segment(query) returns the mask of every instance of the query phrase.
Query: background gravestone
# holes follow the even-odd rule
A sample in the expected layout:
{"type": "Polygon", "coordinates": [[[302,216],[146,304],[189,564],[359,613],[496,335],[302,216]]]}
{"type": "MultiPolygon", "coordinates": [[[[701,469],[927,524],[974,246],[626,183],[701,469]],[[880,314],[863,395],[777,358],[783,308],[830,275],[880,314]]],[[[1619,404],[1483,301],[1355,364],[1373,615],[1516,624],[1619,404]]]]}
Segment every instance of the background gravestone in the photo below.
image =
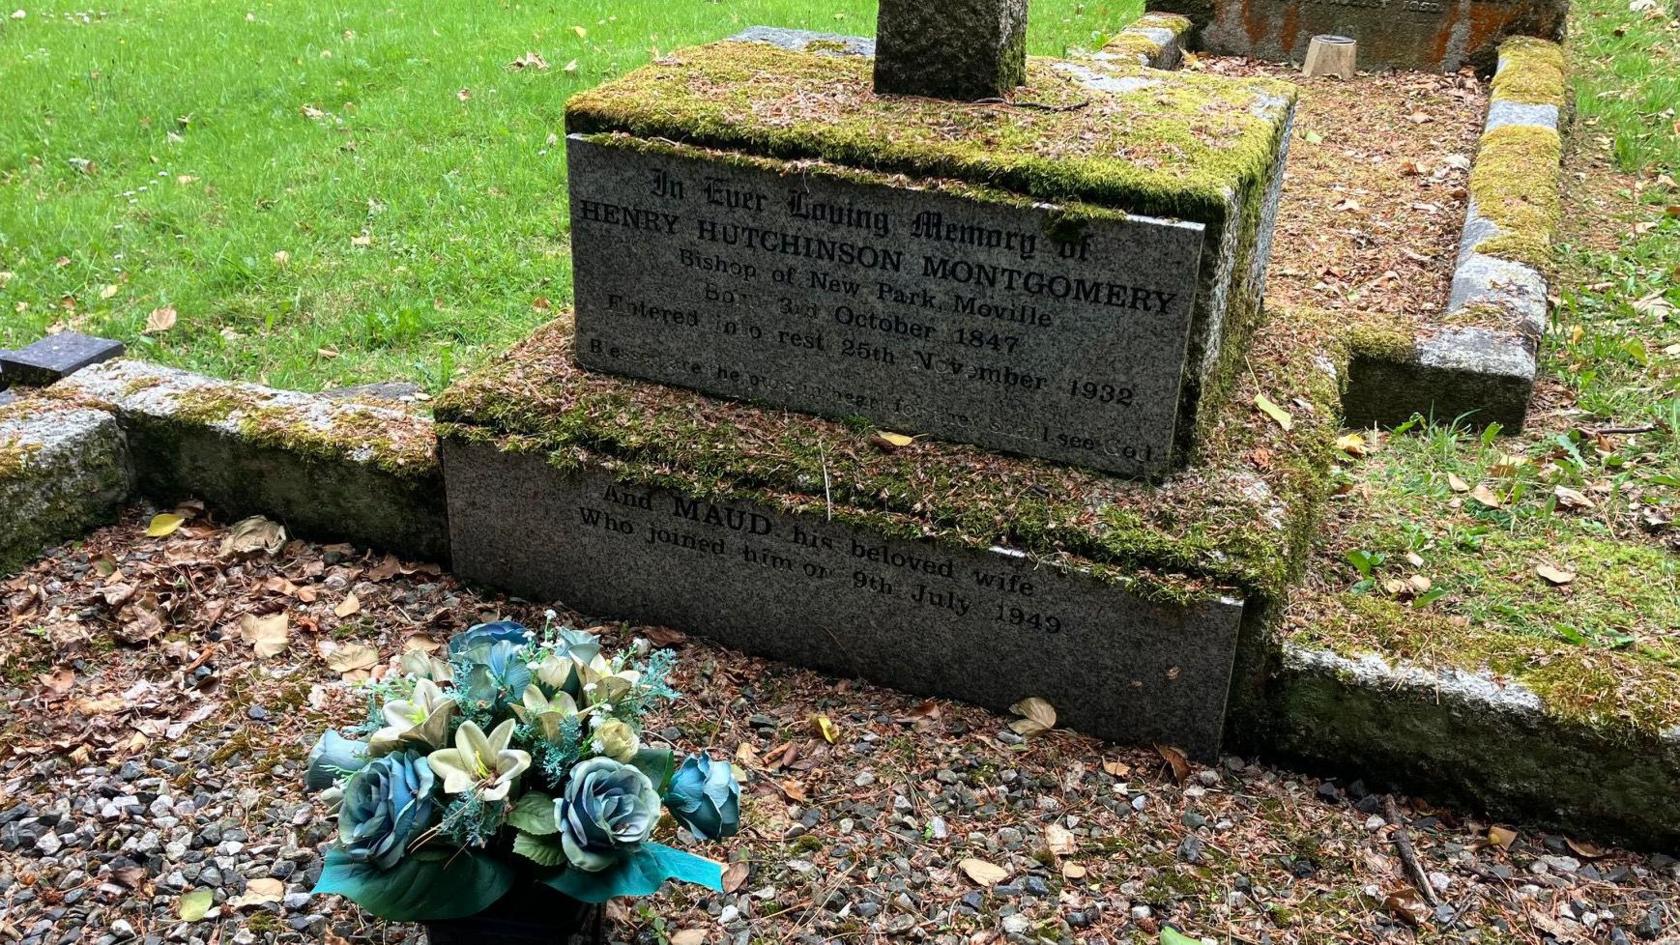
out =
{"type": "Polygon", "coordinates": [[[881,0],[878,14],[874,82],[877,93],[910,95],[971,101],[1003,97],[1026,80],[1027,0],[944,0],[934,3],[923,0],[881,0]]]}
{"type": "Polygon", "coordinates": [[[1484,72],[1492,69],[1499,43],[1508,36],[1527,35],[1553,40],[1561,39],[1569,8],[1568,0],[1147,0],[1149,10],[1182,14],[1194,21],[1193,47],[1211,52],[1280,61],[1300,61],[1305,57],[1311,37],[1318,34],[1340,34],[1358,41],[1358,69],[1398,68],[1451,73],[1468,64],[1484,72]]]}

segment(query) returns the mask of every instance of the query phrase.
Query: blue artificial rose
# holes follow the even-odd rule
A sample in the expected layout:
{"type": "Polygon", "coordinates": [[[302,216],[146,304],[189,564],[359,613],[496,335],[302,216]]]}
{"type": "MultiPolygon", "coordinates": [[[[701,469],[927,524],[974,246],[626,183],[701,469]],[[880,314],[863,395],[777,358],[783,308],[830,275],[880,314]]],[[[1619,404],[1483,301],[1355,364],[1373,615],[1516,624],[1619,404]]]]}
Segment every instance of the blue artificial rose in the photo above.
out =
{"type": "Polygon", "coordinates": [[[402,751],[371,761],[355,773],[346,784],[339,814],[339,840],[349,860],[383,869],[390,869],[402,858],[410,842],[437,822],[438,808],[434,788],[436,779],[426,759],[417,753],[402,751]]]}
{"type": "Polygon", "coordinates": [[[329,729],[317,741],[308,754],[305,785],[308,790],[317,791],[330,787],[369,764],[367,742],[345,739],[337,731],[329,729]]]}
{"type": "Polygon", "coordinates": [[[468,665],[465,681],[456,680],[468,699],[484,703],[514,703],[521,697],[532,679],[532,672],[524,658],[525,653],[523,645],[504,640],[482,641],[461,653],[458,657],[468,665]]]}
{"type": "Polygon", "coordinates": [[[560,830],[562,847],[568,862],[576,868],[591,872],[604,870],[618,862],[622,856],[648,839],[658,818],[660,799],[649,778],[636,768],[605,757],[596,757],[580,763],[573,768],[564,792],[554,803],[556,821],[560,830]]]}
{"type": "Polygon", "coordinates": [[[739,826],[739,801],[740,789],[729,763],[715,762],[705,754],[689,756],[674,775],[670,788],[664,800],[674,817],[698,837],[705,840],[714,840],[735,835],[739,826]]]}
{"type": "Polygon", "coordinates": [[[483,644],[499,642],[509,642],[521,647],[532,640],[532,633],[516,621],[505,620],[475,625],[451,638],[448,649],[451,656],[457,656],[483,644]]]}

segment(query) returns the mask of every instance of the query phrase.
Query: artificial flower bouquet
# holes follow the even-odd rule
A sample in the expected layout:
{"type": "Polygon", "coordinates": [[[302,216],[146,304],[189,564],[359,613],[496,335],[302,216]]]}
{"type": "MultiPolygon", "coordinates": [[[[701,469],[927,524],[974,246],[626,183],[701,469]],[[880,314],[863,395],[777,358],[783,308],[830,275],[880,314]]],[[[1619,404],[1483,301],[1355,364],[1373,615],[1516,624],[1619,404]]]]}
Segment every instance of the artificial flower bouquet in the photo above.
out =
{"type": "Polygon", "coordinates": [[[553,614],[540,635],[510,621],[476,625],[450,640],[445,658],[413,650],[402,658],[403,675],[371,684],[369,720],[354,740],[329,729],[310,752],[306,783],[311,790],[332,790],[338,801],[338,840],[329,847],[316,893],[341,893],[378,917],[402,921],[438,921],[474,916],[492,907],[519,882],[538,882],[585,904],[654,893],[668,878],[721,890],[722,864],[650,841],[662,806],[695,837],[710,840],[734,835],[739,822],[739,787],[730,764],[695,754],[676,766],[670,749],[642,745],[642,718],[655,703],[677,696],[666,681],[674,656],[661,650],[633,662],[623,654],[608,658],[592,633],[554,626],[553,614]]]}

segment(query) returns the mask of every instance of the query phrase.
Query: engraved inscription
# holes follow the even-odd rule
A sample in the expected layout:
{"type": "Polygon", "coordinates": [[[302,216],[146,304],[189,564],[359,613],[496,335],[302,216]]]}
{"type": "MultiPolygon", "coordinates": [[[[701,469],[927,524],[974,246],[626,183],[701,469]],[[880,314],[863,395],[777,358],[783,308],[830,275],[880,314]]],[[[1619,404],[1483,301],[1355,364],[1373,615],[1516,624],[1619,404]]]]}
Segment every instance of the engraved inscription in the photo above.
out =
{"type": "Polygon", "coordinates": [[[861,416],[883,426],[1138,475],[1163,473],[1172,460],[1204,231],[1196,224],[1092,213],[1077,221],[1053,206],[980,201],[938,192],[804,174],[779,174],[753,166],[571,138],[569,142],[578,355],[582,365],[837,418],[861,416]]]}

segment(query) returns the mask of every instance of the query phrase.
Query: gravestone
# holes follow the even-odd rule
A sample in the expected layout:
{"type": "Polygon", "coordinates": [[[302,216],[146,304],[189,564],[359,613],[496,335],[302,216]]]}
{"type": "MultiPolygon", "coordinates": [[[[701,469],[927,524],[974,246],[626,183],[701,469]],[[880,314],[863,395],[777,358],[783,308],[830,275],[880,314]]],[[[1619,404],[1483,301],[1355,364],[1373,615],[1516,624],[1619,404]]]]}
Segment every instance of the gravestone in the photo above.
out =
{"type": "Polygon", "coordinates": [[[1017,551],[914,540],[830,520],[822,514],[789,514],[752,502],[711,500],[695,494],[626,483],[601,466],[560,472],[543,457],[460,440],[444,441],[455,570],[467,579],[503,587],[535,600],[557,598],[586,613],[694,630],[735,648],[916,692],[941,694],[1001,710],[1029,695],[1049,699],[1069,727],[1118,740],[1175,743],[1201,759],[1215,756],[1220,742],[1244,602],[1211,593],[1188,602],[1150,601],[1124,586],[1069,568],[1044,565],[1017,551]]]}
{"type": "Polygon", "coordinates": [[[937,4],[919,0],[881,0],[878,12],[874,80],[875,90],[883,94],[915,95],[969,101],[1004,98],[1025,80],[1028,0],[943,0],[937,4]]]}
{"type": "MultiPolygon", "coordinates": [[[[1172,742],[1205,759],[1219,748],[1238,648],[1263,566],[1238,566],[1247,550],[1207,554],[1209,529],[1190,523],[1198,545],[1181,546],[1139,520],[1173,504],[1171,472],[1190,458],[1199,431],[1237,408],[1206,392],[1227,391],[1255,328],[1295,97],[1287,84],[1022,56],[1025,1],[913,5],[885,0],[876,41],[774,30],[674,53],[567,103],[567,139],[575,311],[437,401],[454,565],[461,576],[604,616],[679,627],[755,653],[1000,709],[1030,695],[1050,699],[1068,726],[1119,740],[1172,742]],[[904,475],[876,481],[864,435],[882,428],[970,446],[929,444],[904,475]],[[1057,510],[1026,513],[1029,493],[1057,510]]],[[[1240,548],[1270,548],[1283,519],[1246,469],[1172,516],[1175,529],[1215,504],[1260,503],[1211,530],[1259,527],[1266,535],[1240,548]]]]}
{"type": "Polygon", "coordinates": [[[769,42],[726,42],[684,51],[576,98],[567,106],[570,204],[579,362],[587,367],[750,401],[1141,477],[1162,477],[1189,458],[1204,391],[1237,362],[1222,355],[1226,336],[1241,335],[1257,318],[1294,97],[1283,84],[1143,70],[1132,76],[1073,62],[1039,62],[1028,76],[1035,109],[876,95],[871,63],[830,38],[803,44],[785,32],[757,33],[769,42]],[[898,136],[870,135],[889,123],[898,136]]]}
{"type": "Polygon", "coordinates": [[[1302,61],[1314,34],[1338,34],[1358,41],[1358,69],[1398,68],[1451,73],[1468,64],[1485,73],[1493,68],[1499,43],[1508,36],[1527,35],[1556,40],[1562,37],[1569,8],[1568,0],[1148,0],[1148,9],[1187,15],[1195,22],[1193,45],[1209,52],[1281,61],[1302,61]]]}
{"type": "Polygon", "coordinates": [[[118,357],[124,352],[124,346],[119,342],[68,331],[44,337],[21,350],[0,352],[0,389],[13,385],[36,387],[47,386],[85,367],[118,357]]]}
{"type": "Polygon", "coordinates": [[[1069,241],[1056,240],[1059,210],[1050,206],[983,201],[899,185],[882,185],[646,150],[574,136],[568,144],[581,365],[837,417],[861,415],[888,427],[1129,473],[1160,474],[1171,461],[1205,226],[1109,212],[1092,215],[1069,241]]]}

